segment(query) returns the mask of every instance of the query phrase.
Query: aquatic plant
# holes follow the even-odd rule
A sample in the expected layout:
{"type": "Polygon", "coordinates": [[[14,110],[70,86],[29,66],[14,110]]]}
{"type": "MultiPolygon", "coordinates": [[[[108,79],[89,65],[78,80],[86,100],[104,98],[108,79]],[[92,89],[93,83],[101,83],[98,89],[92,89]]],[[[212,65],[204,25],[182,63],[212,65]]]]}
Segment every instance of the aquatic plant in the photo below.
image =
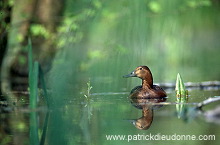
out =
{"type": "Polygon", "coordinates": [[[48,108],[49,106],[49,100],[47,92],[46,85],[44,78],[44,74],[40,65],[38,62],[39,61],[33,61],[33,56],[31,40],[29,38],[28,43],[28,66],[29,72],[28,76],[30,97],[29,103],[30,101],[30,109],[35,109],[37,106],[38,88],[38,83],[42,85],[44,97],[47,103],[48,108]]]}
{"type": "Polygon", "coordinates": [[[39,64],[36,60],[33,64],[33,60],[32,47],[31,41],[29,38],[28,45],[28,59],[29,75],[29,83],[30,99],[30,109],[35,109],[37,104],[38,88],[38,84],[39,68],[39,64]]]}
{"type": "Polygon", "coordinates": [[[42,136],[40,142],[39,140],[38,129],[39,131],[38,122],[36,109],[37,107],[38,89],[38,83],[42,84],[44,96],[47,103],[48,108],[49,106],[48,96],[47,94],[46,85],[44,79],[44,75],[39,63],[37,62],[39,61],[33,61],[33,57],[31,40],[29,38],[28,43],[28,60],[29,76],[29,87],[30,97],[29,102],[30,106],[29,106],[32,111],[30,113],[30,144],[36,144],[34,145],[44,144],[45,141],[46,127],[47,129],[48,119],[49,114],[47,113],[44,124],[42,136]]]}
{"type": "Polygon", "coordinates": [[[186,90],[184,83],[180,74],[179,73],[177,74],[176,85],[175,89],[176,93],[176,100],[177,98],[176,103],[177,103],[176,105],[176,109],[178,118],[184,118],[182,119],[186,120],[186,115],[188,111],[188,109],[185,103],[188,101],[188,90],[186,90]]]}
{"type": "Polygon", "coordinates": [[[187,99],[188,95],[188,90],[186,90],[184,83],[180,74],[178,72],[176,81],[176,85],[175,89],[177,98],[186,99],[187,99]]]}
{"type": "Polygon", "coordinates": [[[91,100],[90,95],[91,97],[91,90],[93,87],[92,88],[91,83],[90,78],[87,84],[87,94],[84,94],[84,96],[86,99],[86,103],[84,107],[85,107],[84,111],[85,109],[87,113],[86,112],[87,116],[87,118],[90,122],[91,117],[93,114],[92,113],[93,107],[92,107],[90,102],[91,100]]]}
{"type": "Polygon", "coordinates": [[[91,85],[90,79],[89,82],[87,84],[87,94],[84,94],[84,97],[88,100],[90,97],[90,92],[93,87],[91,85]]]}

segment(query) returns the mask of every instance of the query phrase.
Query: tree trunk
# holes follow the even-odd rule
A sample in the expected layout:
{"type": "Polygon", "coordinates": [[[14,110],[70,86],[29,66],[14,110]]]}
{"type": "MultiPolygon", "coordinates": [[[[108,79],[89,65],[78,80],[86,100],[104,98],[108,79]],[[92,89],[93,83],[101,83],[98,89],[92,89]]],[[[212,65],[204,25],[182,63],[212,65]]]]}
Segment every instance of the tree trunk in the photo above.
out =
{"type": "Polygon", "coordinates": [[[38,0],[35,16],[37,17],[37,23],[42,25],[42,26],[46,28],[47,32],[49,33],[49,37],[45,39],[44,37],[35,37],[34,45],[34,52],[36,55],[37,59],[40,63],[45,71],[49,70],[51,66],[51,61],[54,57],[54,56],[57,51],[55,44],[57,37],[56,39],[57,28],[61,22],[64,9],[65,0],[38,0]]]}
{"type": "MultiPolygon", "coordinates": [[[[2,63],[1,72],[1,81],[2,81],[1,85],[2,93],[7,96],[10,103],[17,102],[17,98],[15,96],[12,92],[12,70],[16,70],[16,68],[23,71],[21,68],[24,68],[24,63],[22,67],[20,67],[18,59],[19,60],[23,56],[19,55],[23,50],[24,45],[28,34],[28,30],[31,20],[36,0],[16,0],[15,2],[14,0],[14,5],[11,18],[11,22],[9,34],[8,41],[7,51],[6,52],[2,63]]],[[[18,72],[21,73],[23,72],[18,72]]]]}
{"type": "MultiPolygon", "coordinates": [[[[0,14],[0,75],[1,73],[1,67],[3,59],[3,55],[4,56],[7,44],[7,40],[8,34],[7,28],[10,22],[11,14],[11,7],[8,2],[8,0],[2,0],[2,2],[0,4],[0,11],[1,9],[0,14]]],[[[0,95],[1,93],[2,95],[1,91],[2,92],[0,87],[0,95]]],[[[0,100],[3,100],[3,98],[0,98],[0,100]]]]}
{"type": "Polygon", "coordinates": [[[35,60],[39,61],[43,68],[44,72],[49,70],[51,65],[52,60],[56,52],[55,44],[57,28],[62,17],[62,13],[64,9],[64,0],[15,0],[14,3],[8,40],[7,49],[2,63],[1,70],[1,86],[2,92],[7,98],[11,102],[17,102],[18,99],[12,91],[26,91],[28,87],[27,51],[24,49],[27,43],[27,38],[31,36],[34,56],[35,60]],[[46,30],[49,35],[48,39],[42,36],[36,36],[31,34],[30,27],[35,24],[42,25],[46,30]]]}

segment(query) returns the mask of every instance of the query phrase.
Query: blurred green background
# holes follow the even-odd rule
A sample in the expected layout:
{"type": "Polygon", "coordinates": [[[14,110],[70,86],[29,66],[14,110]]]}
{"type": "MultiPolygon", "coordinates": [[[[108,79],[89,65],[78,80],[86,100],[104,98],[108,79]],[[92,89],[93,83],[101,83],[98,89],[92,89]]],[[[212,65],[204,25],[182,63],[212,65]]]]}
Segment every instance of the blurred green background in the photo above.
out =
{"type": "Polygon", "coordinates": [[[219,1],[215,0],[186,0],[182,1],[172,0],[167,1],[159,0],[140,0],[136,1],[128,0],[115,1],[89,0],[73,0],[59,1],[55,2],[51,1],[46,2],[38,0],[34,0],[28,4],[23,4],[22,0],[18,1],[14,0],[6,1],[1,2],[2,11],[1,16],[1,36],[1,57],[2,65],[1,70],[2,92],[4,93],[8,91],[10,87],[15,90],[27,90],[14,87],[21,85],[22,79],[18,78],[17,81],[12,81],[15,77],[25,76],[27,68],[26,62],[26,55],[27,51],[26,46],[28,37],[32,39],[34,55],[35,59],[39,61],[48,77],[48,81],[52,89],[56,90],[73,88],[72,84],[81,89],[90,78],[93,83],[95,92],[99,91],[101,86],[101,92],[121,91],[128,86],[124,84],[131,85],[138,83],[128,80],[122,80],[121,76],[131,71],[136,67],[140,65],[146,65],[150,67],[153,73],[155,82],[174,82],[177,72],[181,74],[186,82],[190,81],[195,82],[219,80],[220,68],[219,58],[220,46],[219,38],[220,14],[219,10],[220,6],[219,1]],[[56,86],[58,80],[62,82],[64,88],[60,85],[56,86]],[[29,9],[30,13],[26,13],[29,9]]]}
{"type": "Polygon", "coordinates": [[[155,82],[174,82],[177,72],[181,73],[185,81],[189,81],[196,82],[220,79],[220,68],[219,57],[220,47],[219,34],[220,26],[219,7],[209,0],[195,1],[191,0],[179,1],[174,0],[164,1],[151,1],[147,0],[131,1],[92,1],[84,4],[93,4],[95,8],[89,8],[85,5],[75,8],[75,3],[69,3],[65,14],[79,13],[81,14],[65,17],[59,39],[59,45],[62,49],[55,58],[51,72],[52,88],[61,89],[68,89],[68,86],[74,85],[79,86],[83,81],[88,83],[89,77],[94,87],[93,92],[102,92],[121,91],[127,87],[126,82],[132,86],[139,82],[131,82],[136,80],[130,79],[128,80],[122,79],[122,75],[127,74],[139,65],[146,65],[150,67],[154,77],[155,82]],[[56,80],[62,77],[62,81],[66,83],[65,88],[60,88],[60,84],[56,87],[56,80]]]}

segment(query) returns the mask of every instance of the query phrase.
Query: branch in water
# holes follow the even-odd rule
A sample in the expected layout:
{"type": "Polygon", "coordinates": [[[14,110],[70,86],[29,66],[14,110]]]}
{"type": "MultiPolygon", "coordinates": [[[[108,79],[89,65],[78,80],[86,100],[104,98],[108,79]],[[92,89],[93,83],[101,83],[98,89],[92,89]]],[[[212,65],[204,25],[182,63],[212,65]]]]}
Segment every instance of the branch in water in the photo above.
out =
{"type": "Polygon", "coordinates": [[[198,104],[196,108],[197,108],[201,109],[203,106],[213,102],[220,101],[220,96],[217,96],[213,98],[209,98],[198,104]]]}

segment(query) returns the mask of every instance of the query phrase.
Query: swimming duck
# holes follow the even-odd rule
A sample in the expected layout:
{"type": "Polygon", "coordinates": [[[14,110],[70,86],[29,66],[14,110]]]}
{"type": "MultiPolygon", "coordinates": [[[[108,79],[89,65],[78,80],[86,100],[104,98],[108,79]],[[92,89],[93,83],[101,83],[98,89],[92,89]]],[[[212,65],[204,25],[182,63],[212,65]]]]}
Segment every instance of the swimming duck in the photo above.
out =
{"type": "Polygon", "coordinates": [[[153,78],[152,74],[150,70],[147,66],[139,66],[133,71],[129,74],[122,77],[128,78],[129,77],[137,77],[141,79],[142,79],[142,84],[141,86],[137,86],[134,88],[132,90],[130,94],[130,98],[135,98],[139,99],[148,98],[155,98],[166,97],[166,92],[160,87],[156,85],[153,85],[153,78]]]}

